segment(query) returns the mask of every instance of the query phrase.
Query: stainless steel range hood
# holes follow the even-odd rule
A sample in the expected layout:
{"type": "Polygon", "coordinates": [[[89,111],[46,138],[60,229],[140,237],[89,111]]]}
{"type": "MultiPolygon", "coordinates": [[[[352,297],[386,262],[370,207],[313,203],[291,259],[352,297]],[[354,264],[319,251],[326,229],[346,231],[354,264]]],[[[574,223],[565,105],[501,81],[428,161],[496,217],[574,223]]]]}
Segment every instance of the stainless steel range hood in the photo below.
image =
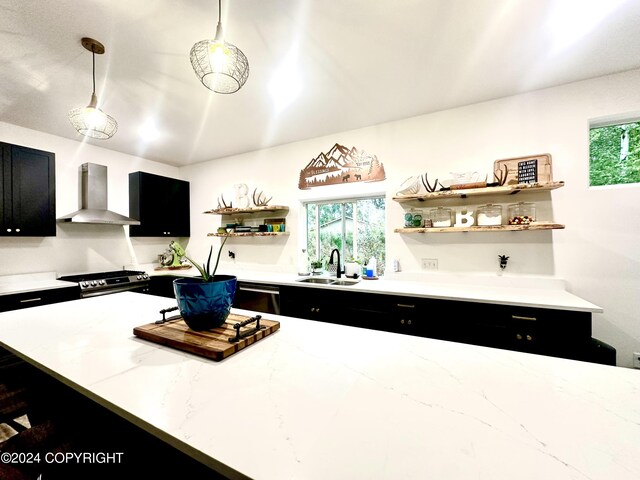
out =
{"type": "Polygon", "coordinates": [[[118,214],[107,209],[107,166],[90,163],[85,163],[80,166],[79,171],[79,201],[80,209],[74,212],[56,219],[59,222],[65,222],[91,224],[140,225],[140,221],[118,214]]]}

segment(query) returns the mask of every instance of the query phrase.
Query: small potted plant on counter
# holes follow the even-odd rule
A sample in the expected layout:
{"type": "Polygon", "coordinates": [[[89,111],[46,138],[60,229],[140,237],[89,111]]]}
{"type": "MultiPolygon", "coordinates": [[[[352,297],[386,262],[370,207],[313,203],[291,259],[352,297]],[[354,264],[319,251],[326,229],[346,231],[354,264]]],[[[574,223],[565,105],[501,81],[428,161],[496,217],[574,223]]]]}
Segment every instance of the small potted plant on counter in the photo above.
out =
{"type": "Polygon", "coordinates": [[[312,270],[312,275],[318,275],[322,273],[323,263],[323,262],[319,260],[315,260],[310,263],[312,270]]]}
{"type": "Polygon", "coordinates": [[[174,291],[180,312],[187,326],[193,330],[208,330],[221,326],[229,315],[236,291],[237,277],[230,275],[216,275],[222,249],[228,238],[226,235],[219,249],[213,271],[210,270],[210,264],[213,251],[212,245],[207,262],[201,266],[186,255],[186,251],[178,242],[172,241],[169,247],[180,257],[185,257],[200,273],[202,277],[190,277],[173,280],[174,291]]]}

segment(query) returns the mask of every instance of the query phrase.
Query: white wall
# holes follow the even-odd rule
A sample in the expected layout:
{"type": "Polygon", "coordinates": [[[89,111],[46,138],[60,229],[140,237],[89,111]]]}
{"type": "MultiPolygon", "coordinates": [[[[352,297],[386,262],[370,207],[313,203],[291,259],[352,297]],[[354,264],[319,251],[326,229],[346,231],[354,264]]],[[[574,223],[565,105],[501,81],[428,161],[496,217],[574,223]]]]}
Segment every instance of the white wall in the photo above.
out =
{"type": "MultiPolygon", "coordinates": [[[[211,244],[218,245],[220,240],[205,236],[220,225],[220,218],[200,213],[216,206],[220,192],[229,200],[234,183],[245,183],[273,195],[272,203],[289,205],[291,210],[287,218],[290,237],[230,239],[222,258],[228,260],[226,249],[236,252],[235,267],[248,266],[295,272],[297,255],[302,242],[299,230],[300,202],[304,200],[345,196],[366,192],[385,192],[388,200],[387,259],[398,258],[404,273],[419,271],[421,258],[438,258],[440,273],[498,275],[498,254],[508,254],[510,258],[505,276],[547,276],[567,279],[569,291],[604,308],[604,314],[594,314],[594,336],[617,348],[619,365],[631,366],[632,351],[640,351],[640,236],[639,215],[640,185],[598,189],[588,187],[588,128],[590,119],[640,111],[640,70],[623,73],[558,87],[281,146],[182,168],[181,173],[192,182],[192,234],[189,249],[193,255],[203,258],[211,244]],[[553,178],[567,182],[565,187],[551,192],[515,197],[498,197],[469,201],[468,205],[492,202],[506,205],[517,200],[537,202],[540,211],[537,218],[565,224],[566,230],[532,232],[470,233],[435,235],[399,235],[392,230],[402,225],[403,206],[390,199],[408,176],[428,172],[431,179],[449,177],[449,172],[475,170],[490,173],[495,159],[550,153],[553,159],[553,178]],[[386,182],[333,186],[301,191],[297,187],[299,172],[311,158],[328,149],[336,142],[375,154],[383,162],[387,175],[386,182]]],[[[438,204],[465,205],[466,201],[455,200],[438,204]]]]}
{"type": "MultiPolygon", "coordinates": [[[[57,223],[57,237],[0,237],[0,251],[2,258],[0,265],[0,275],[53,271],[58,275],[120,269],[125,265],[139,263],[150,263],[168,246],[169,240],[128,238],[128,227],[113,225],[90,225],[57,223]]],[[[81,164],[88,162],[104,165],[108,167],[108,209],[128,216],[128,174],[138,170],[179,178],[178,168],[87,144],[0,122],[0,141],[30,147],[56,153],[56,218],[75,211],[79,208],[78,197],[78,169],[81,164]]]]}
{"type": "MultiPolygon", "coordinates": [[[[640,185],[595,189],[588,187],[588,124],[590,119],[640,112],[640,69],[620,74],[304,141],[182,168],[178,168],[0,122],[0,141],[56,152],[56,183],[57,217],[76,210],[78,165],[89,161],[108,166],[110,210],[128,214],[128,173],[141,170],[191,181],[192,235],[187,247],[194,258],[204,258],[211,244],[220,244],[216,238],[206,236],[220,225],[220,217],[201,213],[215,207],[220,193],[231,199],[234,183],[245,183],[273,197],[272,203],[291,206],[287,219],[288,237],[231,239],[222,256],[227,268],[243,266],[297,272],[297,254],[303,243],[298,229],[301,202],[366,193],[388,195],[387,259],[399,258],[405,276],[420,269],[420,258],[438,258],[440,273],[495,276],[498,271],[497,255],[503,253],[511,256],[504,277],[536,276],[565,278],[571,292],[603,307],[605,313],[594,315],[594,336],[616,347],[619,365],[631,366],[631,352],[640,350],[640,242],[639,211],[640,185]],[[408,176],[429,172],[431,179],[447,177],[450,171],[477,170],[491,172],[493,160],[548,152],[552,154],[554,179],[566,181],[566,188],[520,198],[538,203],[541,213],[538,218],[566,224],[566,229],[547,232],[426,235],[399,235],[392,231],[403,224],[403,207],[390,199],[408,176]],[[326,151],[336,142],[375,154],[384,164],[388,180],[369,184],[339,185],[300,191],[297,186],[300,169],[321,151],[326,151]],[[226,251],[232,249],[236,254],[235,263],[229,263],[226,251]]],[[[60,274],[120,268],[124,264],[153,262],[169,243],[164,239],[128,239],[126,227],[58,224],[56,237],[36,238],[0,238],[0,275],[48,271],[60,274]]],[[[513,197],[482,198],[481,202],[512,203],[513,197]]]]}

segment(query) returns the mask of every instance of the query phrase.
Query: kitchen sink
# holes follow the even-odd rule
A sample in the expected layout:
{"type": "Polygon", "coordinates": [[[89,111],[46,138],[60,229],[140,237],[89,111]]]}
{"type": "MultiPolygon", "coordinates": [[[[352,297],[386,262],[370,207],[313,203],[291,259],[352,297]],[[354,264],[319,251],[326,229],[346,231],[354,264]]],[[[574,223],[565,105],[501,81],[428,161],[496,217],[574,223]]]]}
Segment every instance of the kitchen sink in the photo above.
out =
{"type": "Polygon", "coordinates": [[[358,284],[360,282],[357,280],[348,280],[328,278],[317,278],[312,277],[308,278],[304,278],[295,280],[302,283],[308,283],[330,285],[345,286],[358,284]]]}
{"type": "Polygon", "coordinates": [[[306,283],[331,284],[335,280],[328,278],[315,278],[311,277],[309,278],[305,278],[296,280],[299,282],[306,283]]]}
{"type": "Polygon", "coordinates": [[[341,280],[336,280],[331,283],[331,285],[338,285],[343,286],[354,285],[360,282],[357,280],[345,280],[339,279],[341,280]]]}

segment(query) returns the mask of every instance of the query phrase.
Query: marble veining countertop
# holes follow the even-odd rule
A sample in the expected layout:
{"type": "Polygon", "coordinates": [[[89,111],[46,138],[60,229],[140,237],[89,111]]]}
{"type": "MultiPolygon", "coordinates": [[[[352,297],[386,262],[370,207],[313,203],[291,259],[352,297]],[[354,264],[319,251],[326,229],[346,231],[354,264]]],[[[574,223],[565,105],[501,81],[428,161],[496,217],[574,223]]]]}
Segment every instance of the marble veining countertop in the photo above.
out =
{"type": "MultiPolygon", "coordinates": [[[[601,307],[567,291],[563,280],[538,278],[453,276],[443,275],[393,275],[375,280],[361,280],[357,285],[341,286],[302,283],[297,281],[300,277],[295,274],[230,268],[225,266],[217,273],[237,276],[238,280],[257,283],[285,285],[307,288],[338,289],[346,291],[393,294],[439,299],[510,305],[599,313],[604,312],[601,307]]],[[[154,266],[141,266],[151,275],[199,276],[199,272],[194,268],[187,270],[154,270],[154,266]]]]}
{"type": "Polygon", "coordinates": [[[283,317],[279,331],[219,363],[134,338],[132,328],[158,319],[158,310],[168,306],[165,298],[127,292],[0,313],[0,343],[58,378],[196,458],[232,477],[266,480],[301,479],[352,479],[543,480],[637,480],[640,476],[640,371],[283,317]]]}

